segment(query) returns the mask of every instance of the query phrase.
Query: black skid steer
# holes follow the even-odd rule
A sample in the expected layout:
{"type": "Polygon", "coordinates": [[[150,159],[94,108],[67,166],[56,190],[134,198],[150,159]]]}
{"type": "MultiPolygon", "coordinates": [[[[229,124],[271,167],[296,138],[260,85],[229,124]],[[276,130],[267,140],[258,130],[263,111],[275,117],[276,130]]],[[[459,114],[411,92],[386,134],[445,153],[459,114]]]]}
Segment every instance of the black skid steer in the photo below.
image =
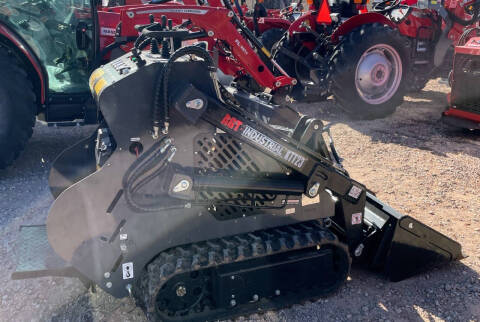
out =
{"type": "Polygon", "coordinates": [[[167,30],[151,25],[142,30],[142,39],[131,52],[95,70],[90,79],[90,88],[105,120],[92,136],[66,150],[57,159],[50,174],[50,184],[56,199],[49,213],[46,226],[22,227],[22,241],[19,265],[12,278],[23,278],[45,275],[77,276],[94,283],[114,297],[133,296],[151,320],[211,320],[282,307],[307,299],[330,294],[340,287],[348,276],[352,260],[364,263],[395,281],[409,277],[431,265],[463,258],[459,244],[410,217],[401,215],[379,200],[360,183],[352,179],[340,164],[328,130],[320,120],[300,115],[291,109],[272,105],[219,83],[216,78],[216,68],[209,54],[199,45],[177,48],[191,33],[187,30],[167,30]]]}

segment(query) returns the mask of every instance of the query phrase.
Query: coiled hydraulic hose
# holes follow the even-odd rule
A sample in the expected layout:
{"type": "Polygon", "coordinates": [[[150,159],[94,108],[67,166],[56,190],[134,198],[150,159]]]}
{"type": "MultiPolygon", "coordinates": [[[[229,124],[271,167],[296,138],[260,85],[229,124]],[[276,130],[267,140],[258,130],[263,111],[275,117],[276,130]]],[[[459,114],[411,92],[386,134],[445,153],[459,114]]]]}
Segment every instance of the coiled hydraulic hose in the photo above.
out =
{"type": "Polygon", "coordinates": [[[467,42],[470,37],[471,34],[475,31],[477,37],[480,33],[480,28],[478,27],[474,27],[465,30],[459,39],[457,45],[459,46],[463,46],[467,42]]]}
{"type": "MultiPolygon", "coordinates": [[[[169,166],[173,166],[169,162],[175,151],[175,147],[171,145],[171,139],[164,137],[154,144],[134,161],[126,171],[122,179],[122,185],[126,202],[131,209],[137,212],[149,212],[170,209],[183,208],[184,204],[178,201],[164,200],[161,198],[155,198],[147,202],[137,199],[143,196],[139,191],[141,188],[150,183],[156,178],[163,178],[168,177],[168,173],[172,173],[172,171],[168,171],[169,166]]],[[[156,187],[158,193],[165,195],[168,188],[161,185],[156,187]]]]}

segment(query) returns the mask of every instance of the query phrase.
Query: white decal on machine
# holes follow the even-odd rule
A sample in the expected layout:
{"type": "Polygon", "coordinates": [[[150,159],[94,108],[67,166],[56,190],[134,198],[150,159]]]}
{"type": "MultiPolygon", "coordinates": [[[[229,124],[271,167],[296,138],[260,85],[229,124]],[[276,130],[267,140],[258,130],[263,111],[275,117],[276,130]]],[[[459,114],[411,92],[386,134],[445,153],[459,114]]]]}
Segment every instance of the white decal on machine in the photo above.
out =
{"type": "Polygon", "coordinates": [[[348,194],[351,197],[355,199],[358,199],[361,193],[362,193],[362,189],[361,188],[354,185],[353,184],[348,194]]]}
{"type": "Polygon", "coordinates": [[[357,225],[362,223],[362,213],[353,213],[351,219],[352,225],[357,225]]]}
{"type": "Polygon", "coordinates": [[[297,167],[297,168],[301,168],[305,161],[304,157],[286,148],[272,139],[254,129],[247,125],[246,125],[242,131],[242,135],[251,141],[260,146],[268,150],[273,154],[278,156],[282,158],[289,163],[297,167]]]}
{"type": "Polygon", "coordinates": [[[100,35],[105,36],[115,36],[116,30],[115,28],[101,27],[100,31],[100,35]]]}
{"type": "Polygon", "coordinates": [[[131,279],[134,277],[133,266],[133,262],[126,262],[128,263],[123,263],[122,265],[123,279],[131,279]]]}
{"type": "Polygon", "coordinates": [[[238,39],[235,39],[235,43],[240,47],[244,54],[248,55],[248,52],[246,48],[242,45],[238,39]]]}

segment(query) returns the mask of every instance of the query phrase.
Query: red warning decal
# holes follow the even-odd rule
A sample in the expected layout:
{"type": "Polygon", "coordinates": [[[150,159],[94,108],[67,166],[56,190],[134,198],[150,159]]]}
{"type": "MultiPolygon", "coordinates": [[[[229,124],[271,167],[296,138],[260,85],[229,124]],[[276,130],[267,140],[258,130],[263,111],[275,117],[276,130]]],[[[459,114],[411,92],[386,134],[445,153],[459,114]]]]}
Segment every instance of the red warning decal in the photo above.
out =
{"type": "Polygon", "coordinates": [[[354,213],[351,218],[352,220],[352,225],[357,225],[362,223],[362,213],[354,213]]]}

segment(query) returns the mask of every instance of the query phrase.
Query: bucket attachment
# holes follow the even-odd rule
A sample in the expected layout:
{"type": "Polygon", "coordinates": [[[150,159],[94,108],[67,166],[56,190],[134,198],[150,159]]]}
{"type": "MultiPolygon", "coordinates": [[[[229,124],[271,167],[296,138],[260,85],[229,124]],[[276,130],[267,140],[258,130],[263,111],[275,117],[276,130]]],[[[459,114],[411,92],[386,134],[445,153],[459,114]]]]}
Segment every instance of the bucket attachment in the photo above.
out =
{"type": "Polygon", "coordinates": [[[409,216],[402,215],[369,193],[367,193],[364,222],[370,232],[365,243],[365,253],[362,257],[366,257],[370,267],[384,271],[391,281],[399,281],[414,275],[430,267],[440,264],[465,258],[462,252],[460,244],[409,216]]]}
{"type": "Polygon", "coordinates": [[[19,243],[17,249],[17,266],[11,277],[15,280],[29,278],[48,276],[80,277],[76,270],[57,255],[51,247],[47,238],[47,230],[46,225],[34,225],[32,226],[20,226],[20,234],[19,243]]]}

